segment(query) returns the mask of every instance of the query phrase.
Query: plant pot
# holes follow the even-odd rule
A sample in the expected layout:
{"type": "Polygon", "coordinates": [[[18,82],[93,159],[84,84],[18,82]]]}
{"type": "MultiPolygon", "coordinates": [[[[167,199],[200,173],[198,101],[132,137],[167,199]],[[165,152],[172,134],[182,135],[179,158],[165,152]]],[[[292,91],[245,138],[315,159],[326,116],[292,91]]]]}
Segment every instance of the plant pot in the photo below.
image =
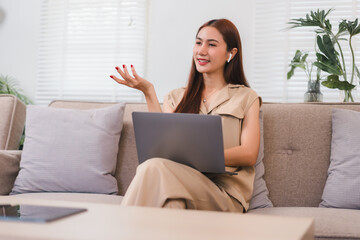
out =
{"type": "Polygon", "coordinates": [[[306,93],[304,95],[304,102],[322,102],[323,100],[323,95],[320,91],[320,81],[308,81],[308,89],[306,93]]]}

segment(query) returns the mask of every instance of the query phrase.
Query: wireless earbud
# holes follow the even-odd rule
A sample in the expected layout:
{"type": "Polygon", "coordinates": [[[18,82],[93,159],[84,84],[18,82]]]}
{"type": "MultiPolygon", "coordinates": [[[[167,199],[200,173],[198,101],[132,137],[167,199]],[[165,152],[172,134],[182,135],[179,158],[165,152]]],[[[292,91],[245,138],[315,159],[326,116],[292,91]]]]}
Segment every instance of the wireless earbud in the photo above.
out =
{"type": "Polygon", "coordinates": [[[232,56],[231,52],[230,55],[227,61],[229,63],[231,60],[232,56]]]}

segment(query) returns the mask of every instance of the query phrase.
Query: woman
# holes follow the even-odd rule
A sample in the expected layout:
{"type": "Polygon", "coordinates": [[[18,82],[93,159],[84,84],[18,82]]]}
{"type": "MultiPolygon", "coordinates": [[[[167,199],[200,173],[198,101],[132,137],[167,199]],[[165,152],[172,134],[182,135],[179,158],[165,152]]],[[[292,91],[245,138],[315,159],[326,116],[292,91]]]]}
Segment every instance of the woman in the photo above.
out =
{"type": "MultiPolygon", "coordinates": [[[[259,110],[261,103],[261,99],[254,91],[250,89],[245,77],[243,69],[241,43],[238,31],[233,23],[225,19],[216,19],[206,23],[199,28],[193,50],[193,61],[187,87],[171,91],[165,98],[163,105],[163,112],[214,114],[221,115],[224,141],[226,170],[238,173],[232,176],[225,174],[205,175],[190,167],[169,160],[157,158],[148,160],[138,167],[137,172],[124,197],[122,204],[127,205],[147,206],[171,208],[181,208],[240,212],[247,211],[252,194],[255,173],[253,167],[256,162],[260,141],[259,110]]],[[[145,96],[149,111],[156,112],[162,111],[152,84],[139,76],[131,64],[132,77],[124,64],[122,69],[115,67],[123,79],[113,76],[109,76],[119,83],[142,91],[145,96]]]]}

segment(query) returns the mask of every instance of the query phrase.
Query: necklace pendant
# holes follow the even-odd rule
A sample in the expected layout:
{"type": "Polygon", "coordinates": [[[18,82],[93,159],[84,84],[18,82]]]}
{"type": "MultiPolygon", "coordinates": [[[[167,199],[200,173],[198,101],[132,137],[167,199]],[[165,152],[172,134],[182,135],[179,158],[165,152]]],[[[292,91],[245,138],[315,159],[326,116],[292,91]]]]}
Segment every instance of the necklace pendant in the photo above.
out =
{"type": "Polygon", "coordinates": [[[206,103],[206,99],[203,99],[203,103],[206,103]]]}

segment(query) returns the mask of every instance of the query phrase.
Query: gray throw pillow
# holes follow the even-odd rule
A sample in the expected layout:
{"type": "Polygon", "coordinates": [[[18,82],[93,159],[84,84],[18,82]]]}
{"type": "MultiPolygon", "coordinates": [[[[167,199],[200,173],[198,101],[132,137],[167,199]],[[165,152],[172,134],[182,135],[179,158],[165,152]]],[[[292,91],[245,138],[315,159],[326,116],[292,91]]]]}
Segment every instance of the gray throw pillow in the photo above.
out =
{"type": "Polygon", "coordinates": [[[260,141],[260,146],[258,155],[257,160],[255,166],[255,174],[254,187],[253,194],[252,198],[250,202],[249,210],[254,209],[260,208],[273,207],[273,205],[269,198],[268,199],[269,192],[267,188],[266,183],[263,177],[264,176],[265,170],[263,161],[264,155],[264,149],[263,128],[263,114],[261,110],[260,112],[260,128],[261,132],[260,141]]]}
{"type": "Polygon", "coordinates": [[[83,110],[68,109],[34,106],[28,106],[26,120],[26,133],[19,174],[16,179],[11,194],[15,194],[31,192],[72,192],[116,194],[118,190],[115,172],[120,135],[122,129],[125,104],[121,103],[106,108],[83,110]]]}
{"type": "Polygon", "coordinates": [[[347,208],[348,209],[360,209],[360,130],[359,126],[360,122],[360,113],[355,111],[340,109],[333,109],[332,116],[332,137],[331,148],[330,165],[328,171],[328,176],[322,197],[322,201],[319,207],[347,208]]]}

